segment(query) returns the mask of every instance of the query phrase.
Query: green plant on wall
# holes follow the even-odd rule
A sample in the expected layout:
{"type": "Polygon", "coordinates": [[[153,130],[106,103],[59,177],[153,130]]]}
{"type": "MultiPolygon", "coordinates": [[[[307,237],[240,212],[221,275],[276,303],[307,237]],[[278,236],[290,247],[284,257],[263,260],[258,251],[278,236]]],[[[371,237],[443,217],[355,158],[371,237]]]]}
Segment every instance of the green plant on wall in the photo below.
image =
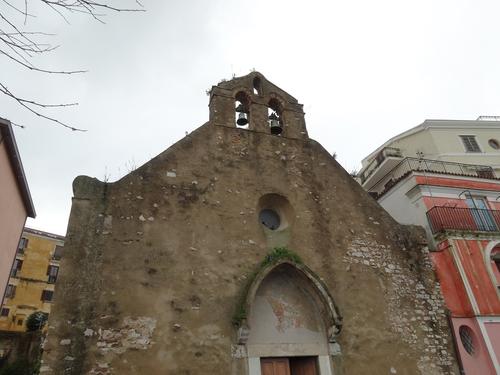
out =
{"type": "Polygon", "coordinates": [[[249,277],[241,296],[232,320],[233,326],[240,327],[243,321],[247,319],[246,297],[251,286],[257,276],[262,270],[283,260],[287,260],[297,264],[302,264],[302,261],[300,257],[292,251],[285,247],[276,247],[269,253],[265,257],[262,261],[249,277]]]}
{"type": "Polygon", "coordinates": [[[44,312],[40,311],[37,311],[33,313],[27,318],[26,324],[28,332],[29,331],[34,331],[41,330],[45,325],[48,319],[48,314],[44,312]]]}
{"type": "Polygon", "coordinates": [[[6,365],[0,369],[0,375],[29,375],[38,374],[38,366],[32,364],[26,360],[20,359],[12,363],[6,365]]]}
{"type": "Polygon", "coordinates": [[[297,264],[302,264],[302,261],[299,256],[292,251],[285,247],[276,247],[266,256],[259,266],[257,273],[261,270],[270,265],[276,264],[278,261],[285,260],[289,260],[297,264]]]}

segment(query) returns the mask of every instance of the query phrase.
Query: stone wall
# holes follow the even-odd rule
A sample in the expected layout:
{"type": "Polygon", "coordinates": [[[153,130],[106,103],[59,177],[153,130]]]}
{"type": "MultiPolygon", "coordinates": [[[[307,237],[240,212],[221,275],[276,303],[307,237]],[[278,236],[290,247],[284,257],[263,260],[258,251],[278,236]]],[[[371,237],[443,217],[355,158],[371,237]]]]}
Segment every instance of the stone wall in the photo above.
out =
{"type": "Polygon", "coordinates": [[[239,129],[207,123],[140,168],[115,183],[104,183],[88,177],[78,177],[74,183],[74,197],[55,305],[49,321],[49,334],[43,360],[42,374],[248,374],[248,364],[245,349],[236,347],[238,339],[233,318],[250,279],[271,249],[280,246],[290,249],[315,273],[330,293],[343,318],[342,330],[335,339],[340,351],[331,352],[334,374],[458,374],[447,318],[438,283],[428,259],[424,235],[419,229],[400,226],[361,188],[317,142],[309,139],[278,137],[255,131],[239,129]],[[259,209],[274,202],[265,198],[270,194],[282,197],[289,204],[276,203],[287,225],[278,231],[265,229],[258,220],[259,209]]]}

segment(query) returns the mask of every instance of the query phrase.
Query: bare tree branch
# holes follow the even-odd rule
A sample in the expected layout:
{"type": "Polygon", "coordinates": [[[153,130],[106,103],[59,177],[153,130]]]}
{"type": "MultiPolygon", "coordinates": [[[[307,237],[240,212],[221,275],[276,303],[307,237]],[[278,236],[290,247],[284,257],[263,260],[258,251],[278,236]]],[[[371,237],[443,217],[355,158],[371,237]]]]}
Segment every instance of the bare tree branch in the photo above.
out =
{"type": "Polygon", "coordinates": [[[87,72],[82,70],[78,71],[61,71],[49,70],[38,68],[32,65],[27,64],[15,58],[4,51],[0,50],[0,54],[2,54],[12,60],[28,69],[35,71],[52,74],[71,74],[84,73],[87,72]]]}
{"type": "Polygon", "coordinates": [[[44,108],[65,107],[78,105],[78,103],[56,104],[45,104],[39,103],[34,101],[21,98],[13,94],[4,84],[0,83],[0,92],[15,100],[23,107],[37,116],[53,122],[58,124],[73,131],[79,131],[84,132],[88,130],[76,128],[60,121],[54,118],[48,116],[30,107],[31,105],[44,108]]]}
{"type": "Polygon", "coordinates": [[[63,107],[74,106],[78,105],[78,103],[74,103],[52,104],[45,104],[26,99],[24,99],[18,96],[12,94],[12,93],[6,86],[1,83],[0,84],[0,92],[2,92],[8,96],[9,96],[17,100],[26,104],[29,104],[45,108],[63,107]]]}
{"type": "MultiPolygon", "coordinates": [[[[30,13],[28,9],[33,10],[33,3],[43,4],[58,14],[69,24],[67,15],[78,14],[89,16],[99,22],[104,23],[103,18],[107,12],[143,12],[143,7],[139,0],[133,1],[138,7],[130,8],[113,5],[118,1],[110,0],[0,0],[0,63],[2,57],[26,70],[40,73],[69,75],[87,72],[84,70],[67,70],[51,69],[35,65],[32,59],[36,55],[52,52],[59,47],[47,42],[46,38],[54,35],[40,31],[26,30],[29,19],[37,16],[30,13]]],[[[74,106],[79,103],[45,104],[36,100],[19,97],[7,88],[4,84],[0,83],[0,93],[14,100],[24,108],[39,117],[74,131],[87,131],[66,124],[42,112],[43,109],[74,106]]],[[[13,124],[20,127],[24,129],[24,125],[13,124]]]]}
{"type": "Polygon", "coordinates": [[[33,15],[29,14],[28,13],[26,9],[26,11],[22,11],[22,10],[16,7],[9,2],[5,0],[2,0],[2,2],[3,2],[11,8],[15,10],[24,16],[27,16],[34,17],[33,15]]]}
{"type": "Polygon", "coordinates": [[[11,125],[24,129],[25,128],[27,128],[23,125],[22,125],[15,123],[11,121],[10,120],[11,125]]]}

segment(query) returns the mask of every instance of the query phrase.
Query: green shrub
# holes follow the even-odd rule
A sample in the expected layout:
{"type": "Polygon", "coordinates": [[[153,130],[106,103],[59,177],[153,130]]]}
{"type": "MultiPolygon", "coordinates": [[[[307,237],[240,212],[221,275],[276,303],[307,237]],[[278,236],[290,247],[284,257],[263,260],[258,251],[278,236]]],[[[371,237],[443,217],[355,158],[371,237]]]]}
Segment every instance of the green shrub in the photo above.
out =
{"type": "Polygon", "coordinates": [[[34,369],[32,365],[26,360],[21,359],[7,365],[0,369],[0,375],[30,375],[34,374],[34,369]]]}
{"type": "Polygon", "coordinates": [[[44,327],[48,319],[48,314],[41,311],[37,311],[33,313],[28,317],[26,322],[27,330],[31,332],[35,331],[40,330],[44,327]]]}

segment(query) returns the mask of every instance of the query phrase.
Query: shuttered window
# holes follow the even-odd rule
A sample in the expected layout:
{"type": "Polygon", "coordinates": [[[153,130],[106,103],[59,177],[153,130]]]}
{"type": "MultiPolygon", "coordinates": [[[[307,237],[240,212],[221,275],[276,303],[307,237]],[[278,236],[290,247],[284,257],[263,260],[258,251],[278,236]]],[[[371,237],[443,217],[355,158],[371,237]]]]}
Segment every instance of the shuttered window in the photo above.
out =
{"type": "Polygon", "coordinates": [[[47,290],[43,290],[42,293],[41,300],[45,302],[49,302],[52,301],[53,297],[53,291],[47,290]]]}
{"type": "Polygon", "coordinates": [[[460,137],[464,145],[466,151],[469,152],[481,152],[481,150],[474,135],[461,135],[460,137]]]}
{"type": "Polygon", "coordinates": [[[11,299],[15,297],[16,290],[16,286],[11,284],[9,284],[6,289],[5,296],[7,298],[11,298],[11,299]]]}
{"type": "Polygon", "coordinates": [[[59,268],[59,267],[53,265],[49,265],[47,271],[48,279],[48,283],[55,283],[57,279],[59,268]]]}
{"type": "Polygon", "coordinates": [[[62,256],[63,247],[59,245],[56,245],[55,248],[52,259],[56,260],[60,260],[62,256]]]}

